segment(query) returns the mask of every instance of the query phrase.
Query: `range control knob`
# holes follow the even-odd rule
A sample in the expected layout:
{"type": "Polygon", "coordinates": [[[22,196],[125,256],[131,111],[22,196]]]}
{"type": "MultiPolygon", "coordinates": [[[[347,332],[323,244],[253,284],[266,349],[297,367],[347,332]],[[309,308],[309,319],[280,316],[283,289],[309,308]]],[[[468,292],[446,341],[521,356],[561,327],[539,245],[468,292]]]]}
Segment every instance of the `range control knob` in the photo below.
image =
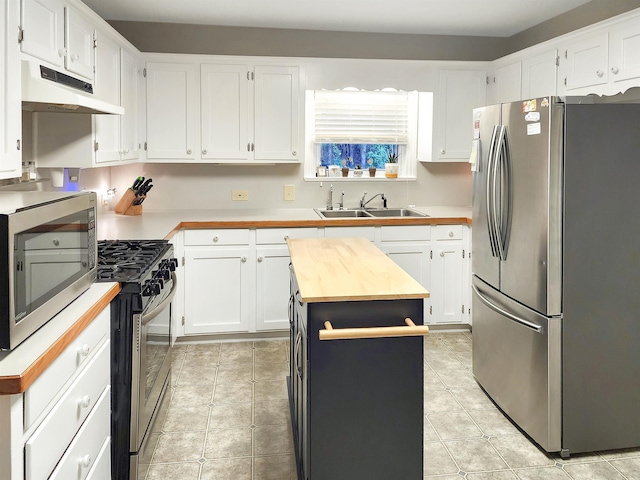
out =
{"type": "Polygon", "coordinates": [[[167,268],[169,267],[167,266],[162,268],[158,271],[158,277],[164,280],[169,280],[171,275],[170,271],[167,268]]]}

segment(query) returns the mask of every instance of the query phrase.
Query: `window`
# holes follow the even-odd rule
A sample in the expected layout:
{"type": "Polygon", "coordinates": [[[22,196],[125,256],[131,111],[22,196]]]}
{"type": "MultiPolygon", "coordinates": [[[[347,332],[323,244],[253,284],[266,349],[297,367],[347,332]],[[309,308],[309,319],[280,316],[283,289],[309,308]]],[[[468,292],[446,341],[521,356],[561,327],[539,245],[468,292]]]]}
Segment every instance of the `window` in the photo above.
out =
{"type": "MultiPolygon", "coordinates": [[[[307,91],[306,100],[307,126],[306,130],[307,146],[305,177],[309,178],[321,175],[343,177],[342,168],[348,178],[371,178],[369,167],[376,167],[375,178],[385,179],[384,169],[390,155],[397,157],[399,178],[416,178],[418,103],[419,97],[418,92],[405,92],[392,90],[364,91],[349,89],[332,91],[323,90],[307,91]]],[[[431,104],[431,93],[425,97],[425,103],[431,104]]]]}

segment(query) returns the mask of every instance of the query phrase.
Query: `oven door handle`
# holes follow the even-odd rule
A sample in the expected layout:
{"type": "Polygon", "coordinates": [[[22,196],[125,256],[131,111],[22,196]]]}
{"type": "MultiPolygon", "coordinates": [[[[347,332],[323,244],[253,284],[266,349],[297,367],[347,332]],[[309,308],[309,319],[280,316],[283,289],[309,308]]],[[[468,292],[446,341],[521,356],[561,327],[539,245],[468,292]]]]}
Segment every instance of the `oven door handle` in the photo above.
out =
{"type": "Polygon", "coordinates": [[[168,296],[157,306],[150,312],[146,314],[142,315],[141,322],[141,326],[145,326],[147,324],[156,317],[159,313],[163,311],[172,300],[176,292],[177,288],[177,278],[174,272],[171,273],[172,281],[172,288],[168,296]]]}

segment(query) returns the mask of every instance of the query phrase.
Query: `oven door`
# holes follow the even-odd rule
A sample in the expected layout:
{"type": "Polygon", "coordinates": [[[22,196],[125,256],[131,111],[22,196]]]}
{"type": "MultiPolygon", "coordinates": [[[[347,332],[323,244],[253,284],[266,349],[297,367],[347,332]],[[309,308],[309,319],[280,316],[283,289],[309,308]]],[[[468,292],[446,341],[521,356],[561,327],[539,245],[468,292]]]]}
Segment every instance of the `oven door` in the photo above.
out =
{"type": "Polygon", "coordinates": [[[134,315],[134,332],[133,345],[131,423],[130,452],[134,453],[138,452],[143,442],[145,433],[160,399],[164,385],[170,373],[170,356],[172,313],[172,306],[171,302],[177,289],[177,279],[173,272],[170,280],[166,282],[163,292],[169,291],[160,298],[156,297],[142,313],[134,315]]]}

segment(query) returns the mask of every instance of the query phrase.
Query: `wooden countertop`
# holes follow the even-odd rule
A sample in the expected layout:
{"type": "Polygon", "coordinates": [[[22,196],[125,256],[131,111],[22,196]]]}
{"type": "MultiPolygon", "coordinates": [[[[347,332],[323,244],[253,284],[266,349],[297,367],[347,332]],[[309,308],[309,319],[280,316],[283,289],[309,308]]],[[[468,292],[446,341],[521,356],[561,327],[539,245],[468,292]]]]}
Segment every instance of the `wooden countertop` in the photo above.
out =
{"type": "Polygon", "coordinates": [[[288,239],[287,242],[301,297],[303,302],[327,302],[429,298],[429,292],[369,241],[363,238],[339,238],[337,239],[288,239]]]}
{"type": "Polygon", "coordinates": [[[112,212],[99,214],[97,219],[98,239],[156,239],[160,238],[171,239],[176,232],[184,229],[247,228],[279,228],[353,226],[462,224],[471,224],[471,207],[431,206],[416,206],[411,209],[425,213],[428,217],[412,217],[392,218],[388,217],[370,218],[348,218],[326,219],[320,217],[313,208],[235,209],[174,210],[170,211],[144,211],[143,215],[133,216],[118,215],[112,212]]]}
{"type": "Polygon", "coordinates": [[[96,317],[111,301],[120,292],[120,285],[116,283],[94,283],[89,289],[12,351],[8,352],[0,352],[0,395],[23,393],[58,356],[96,317]]]}

